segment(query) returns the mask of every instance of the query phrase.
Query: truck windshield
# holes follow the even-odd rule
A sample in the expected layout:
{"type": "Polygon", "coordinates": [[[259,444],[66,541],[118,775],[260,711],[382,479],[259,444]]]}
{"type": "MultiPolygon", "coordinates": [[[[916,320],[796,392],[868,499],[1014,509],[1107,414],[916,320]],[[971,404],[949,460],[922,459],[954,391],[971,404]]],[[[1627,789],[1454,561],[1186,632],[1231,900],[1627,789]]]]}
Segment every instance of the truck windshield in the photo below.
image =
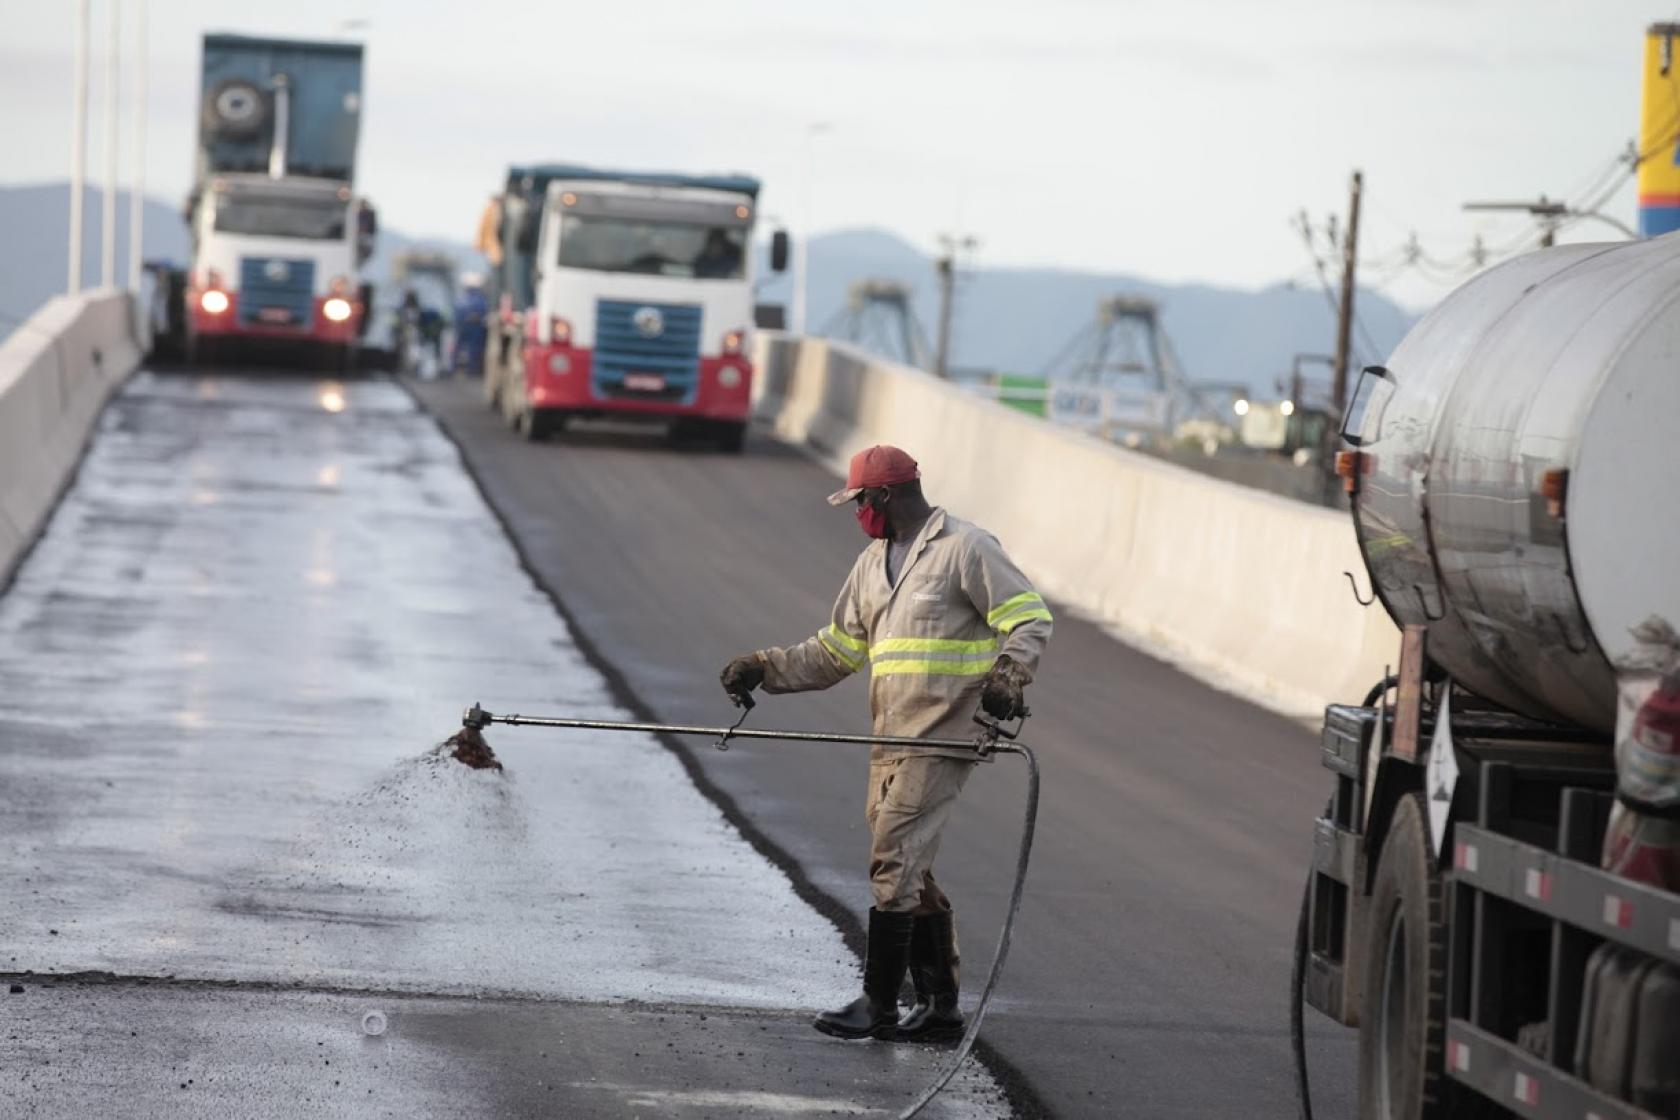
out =
{"type": "Polygon", "coordinates": [[[271,196],[219,194],[216,201],[215,229],[219,232],[263,236],[320,240],[341,240],[345,235],[347,207],[344,202],[283,198],[271,196]]]}
{"type": "Polygon", "coordinates": [[[558,262],[562,267],[704,279],[740,279],[744,274],[746,228],[678,222],[632,220],[567,214],[562,220],[558,262]]]}

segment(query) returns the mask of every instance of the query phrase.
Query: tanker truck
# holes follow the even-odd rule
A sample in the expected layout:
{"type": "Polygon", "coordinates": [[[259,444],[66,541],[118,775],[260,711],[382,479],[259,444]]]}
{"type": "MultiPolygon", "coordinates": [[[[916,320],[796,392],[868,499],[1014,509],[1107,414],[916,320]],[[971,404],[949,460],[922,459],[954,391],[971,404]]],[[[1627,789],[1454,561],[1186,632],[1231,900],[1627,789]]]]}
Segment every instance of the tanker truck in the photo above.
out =
{"type": "Polygon", "coordinates": [[[1338,466],[1371,590],[1400,632],[1392,668],[1359,705],[1331,705],[1322,720],[1321,761],[1334,774],[1332,796],[1316,827],[1296,960],[1296,997],[1359,1032],[1359,1115],[1366,1120],[1496,1116],[1616,1120],[1680,1116],[1680,636],[1680,440],[1680,236],[1643,242],[1549,248],[1491,269],[1455,292],[1410,331],[1385,366],[1364,369],[1344,418],[1338,466]]]}
{"type": "MultiPolygon", "coordinates": [[[[482,216],[477,245],[491,263],[495,310],[484,360],[486,400],[526,439],[542,439],[578,419],[637,418],[664,422],[675,435],[696,435],[732,452],[741,451],[749,413],[753,372],[750,335],[754,322],[751,234],[756,218],[759,181],[741,175],[695,175],[604,170],[572,164],[545,164],[510,168],[505,185],[482,216]]],[[[787,235],[777,231],[772,243],[771,269],[786,267],[787,235]]]]}
{"type": "Polygon", "coordinates": [[[372,250],[377,221],[372,207],[353,192],[361,104],[362,46],[209,34],[203,37],[200,119],[194,185],[186,207],[192,254],[184,285],[185,351],[190,362],[237,341],[305,344],[333,365],[347,365],[363,328],[371,292],[356,279],[372,250]]]}

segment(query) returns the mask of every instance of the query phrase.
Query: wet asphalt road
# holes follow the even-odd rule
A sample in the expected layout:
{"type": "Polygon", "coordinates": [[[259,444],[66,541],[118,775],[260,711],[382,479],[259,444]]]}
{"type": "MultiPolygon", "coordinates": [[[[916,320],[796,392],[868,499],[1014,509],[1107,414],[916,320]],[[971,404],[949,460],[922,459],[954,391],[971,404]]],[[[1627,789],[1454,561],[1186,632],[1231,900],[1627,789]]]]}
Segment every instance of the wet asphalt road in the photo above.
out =
{"type": "MultiPolygon", "coordinates": [[[[696,789],[680,758],[646,735],[591,735],[503,744],[507,772],[470,771],[429,748],[458,725],[463,705],[566,707],[607,720],[628,714],[518,559],[438,427],[393,383],[255,375],[163,376],[140,373],[108,408],[76,481],[0,604],[0,1018],[0,1116],[194,1115],[709,1116],[882,1113],[930,1082],[944,1055],[926,1047],[827,1044],[806,1026],[806,1008],[849,998],[859,973],[838,929],[696,789]],[[390,1030],[366,1040],[358,1019],[370,1005],[390,1012],[390,1030]]],[[[971,1067],[931,1116],[1006,1115],[985,1071],[971,1067]]]]}
{"type": "MultiPolygon", "coordinates": [[[[1295,1114],[1286,1014],[1289,959],[1312,822],[1329,786],[1310,730],[1203,685],[1063,612],[1031,698],[1030,737],[1045,758],[1044,800],[1023,917],[986,1036],[1025,1099],[1064,1117],[1269,1117],[1295,1114]]],[[[862,542],[851,516],[822,503],[835,479],[795,450],[758,437],[741,458],[666,448],[657,437],[593,432],[538,446],[521,443],[479,403],[476,385],[442,381],[413,387],[456,440],[544,586],[559,596],[581,633],[650,714],[676,721],[719,722],[732,713],[719,694],[715,675],[730,655],[805,638],[826,621],[834,594],[862,542]]],[[[853,940],[865,907],[864,756],[856,749],[744,743],[722,755],[697,744],[689,752],[706,779],[821,893],[851,912],[853,940]]],[[[1004,759],[971,781],[940,855],[941,881],[959,908],[967,976],[981,974],[1007,899],[1024,783],[1016,762],[1004,759]]],[[[767,698],[751,716],[755,726],[867,730],[865,691],[856,678],[826,694],[767,698]]],[[[1351,1036],[1308,1014],[1319,1115],[1352,1115],[1354,1050],[1351,1036]]],[[[505,754],[536,731],[497,729],[492,739],[505,754]]],[[[939,499],[939,463],[922,463],[930,498],[939,499]]],[[[770,956],[766,970],[797,969],[798,961],[770,956]]],[[[985,510],[955,511],[985,525],[985,510]]]]}

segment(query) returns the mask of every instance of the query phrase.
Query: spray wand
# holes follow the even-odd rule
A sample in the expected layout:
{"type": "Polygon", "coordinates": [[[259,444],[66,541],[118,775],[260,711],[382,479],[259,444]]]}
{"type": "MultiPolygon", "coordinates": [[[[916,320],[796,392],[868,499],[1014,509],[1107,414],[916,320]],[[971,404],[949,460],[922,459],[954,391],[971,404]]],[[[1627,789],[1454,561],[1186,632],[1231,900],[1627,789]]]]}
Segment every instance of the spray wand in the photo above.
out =
{"type": "Polygon", "coordinates": [[[1015,874],[1008,908],[987,975],[971,1019],[945,1071],[899,1115],[899,1120],[910,1120],[921,1112],[954,1077],[972,1049],[1007,955],[1020,904],[1035,830],[1040,788],[1039,764],[1032,748],[1017,740],[1029,712],[1023,710],[1013,728],[978,712],[972,717],[981,730],[972,740],[802,731],[746,729],[742,726],[754,703],[749,693],[731,696],[743,712],[732,726],[719,727],[490,713],[476,703],[463,713],[463,727],[478,734],[492,724],[714,738],[716,749],[727,751],[730,739],[744,739],[898,747],[912,749],[941,748],[971,750],[980,760],[999,752],[1019,755],[1028,765],[1028,785],[1015,874]]]}

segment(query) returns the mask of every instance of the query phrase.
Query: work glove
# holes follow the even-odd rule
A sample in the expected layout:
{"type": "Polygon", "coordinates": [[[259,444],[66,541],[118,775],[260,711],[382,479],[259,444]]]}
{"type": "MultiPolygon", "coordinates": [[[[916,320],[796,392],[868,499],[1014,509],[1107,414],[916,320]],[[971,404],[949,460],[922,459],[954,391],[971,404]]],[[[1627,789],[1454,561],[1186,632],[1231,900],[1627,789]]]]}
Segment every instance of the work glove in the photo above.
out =
{"type": "Polygon", "coordinates": [[[1001,722],[1011,721],[1025,715],[1024,686],[1032,680],[1030,671],[1005,653],[999,656],[983,681],[981,704],[986,713],[1001,722]]]}
{"type": "Polygon", "coordinates": [[[741,697],[746,697],[763,683],[765,678],[765,666],[755,653],[737,657],[728,663],[720,674],[720,680],[725,691],[736,705],[741,705],[741,697]]]}

